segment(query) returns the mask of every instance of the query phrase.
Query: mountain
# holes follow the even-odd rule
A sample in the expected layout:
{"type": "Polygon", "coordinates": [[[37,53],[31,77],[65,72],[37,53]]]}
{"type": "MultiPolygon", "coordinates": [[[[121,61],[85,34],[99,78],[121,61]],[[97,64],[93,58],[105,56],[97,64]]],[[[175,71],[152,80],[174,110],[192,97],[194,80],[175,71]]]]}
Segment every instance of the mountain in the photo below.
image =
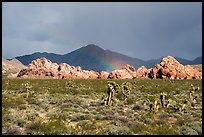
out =
{"type": "Polygon", "coordinates": [[[2,73],[13,72],[17,72],[24,68],[26,67],[20,62],[20,61],[15,58],[11,60],[7,60],[3,58],[2,59],[2,73]]]}
{"type": "MultiPolygon", "coordinates": [[[[29,65],[27,64],[31,63],[31,61],[41,57],[44,57],[49,59],[54,62],[61,62],[61,60],[59,59],[63,58],[62,55],[52,53],[42,52],[44,53],[36,52],[35,53],[28,55],[21,56],[15,57],[17,59],[25,65],[29,65]]],[[[12,59],[7,59],[10,60],[12,59]]]]}
{"type": "MultiPolygon", "coordinates": [[[[105,50],[98,46],[93,44],[88,44],[90,45],[85,46],[66,54],[62,55],[51,53],[44,52],[42,53],[38,52],[28,55],[14,57],[23,63],[24,65],[28,65],[31,61],[41,57],[44,57],[58,64],[62,63],[66,63],[73,66],[81,66],[82,69],[88,70],[92,70],[100,72],[101,71],[107,71],[109,72],[116,69],[121,69],[124,65],[128,64],[132,66],[136,69],[143,65],[149,68],[154,66],[154,64],[158,64],[162,59],[162,58],[145,61],[137,58],[133,58],[113,51],[107,50],[105,50]]],[[[199,57],[192,61],[187,60],[180,58],[176,58],[181,64],[185,65],[190,64],[201,64],[202,62],[202,57],[199,57]]]]}
{"type": "Polygon", "coordinates": [[[100,72],[101,71],[107,71],[109,72],[115,69],[119,69],[123,67],[124,65],[129,64],[136,68],[140,67],[144,62],[145,61],[136,58],[132,58],[122,54],[108,50],[105,50],[93,44],[89,44],[89,45],[80,48],[67,54],[63,55],[56,54],[43,52],[43,53],[38,52],[28,55],[15,57],[19,60],[25,65],[28,65],[31,61],[40,57],[44,57],[52,61],[53,62],[60,64],[61,63],[66,63],[73,66],[81,66],[82,69],[88,70],[92,70],[100,72]]]}
{"type": "Polygon", "coordinates": [[[202,64],[202,56],[200,57],[198,57],[192,61],[194,64],[202,64]]]}

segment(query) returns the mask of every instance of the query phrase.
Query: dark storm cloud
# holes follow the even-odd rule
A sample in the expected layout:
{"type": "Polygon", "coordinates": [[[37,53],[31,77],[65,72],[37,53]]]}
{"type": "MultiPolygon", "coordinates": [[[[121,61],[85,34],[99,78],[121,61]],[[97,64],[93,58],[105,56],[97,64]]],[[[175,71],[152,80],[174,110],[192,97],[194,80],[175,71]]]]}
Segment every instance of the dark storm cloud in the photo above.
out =
{"type": "Polygon", "coordinates": [[[41,51],[52,52],[62,54],[68,53],[71,51],[91,43],[95,44],[105,49],[109,49],[130,56],[146,60],[154,58],[159,58],[163,56],[171,55],[181,57],[188,59],[193,59],[202,55],[202,4],[200,3],[123,3],[125,2],[117,3],[73,3],[69,2],[67,3],[3,3],[3,54],[6,58],[41,51]]]}

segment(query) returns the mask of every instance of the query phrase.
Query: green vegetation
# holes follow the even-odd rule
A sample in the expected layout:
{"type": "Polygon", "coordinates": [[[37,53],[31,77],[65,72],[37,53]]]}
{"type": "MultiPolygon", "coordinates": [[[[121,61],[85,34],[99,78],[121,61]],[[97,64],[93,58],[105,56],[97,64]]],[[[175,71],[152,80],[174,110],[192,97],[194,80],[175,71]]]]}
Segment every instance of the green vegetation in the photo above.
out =
{"type": "Polygon", "coordinates": [[[2,134],[9,134],[54,135],[100,135],[104,134],[111,135],[127,135],[125,134],[133,135],[137,134],[142,135],[150,134],[153,135],[157,134],[161,135],[166,134],[176,134],[181,135],[202,134],[202,80],[184,80],[136,79],[122,80],[80,79],[9,79],[4,76],[2,78],[2,134]]]}

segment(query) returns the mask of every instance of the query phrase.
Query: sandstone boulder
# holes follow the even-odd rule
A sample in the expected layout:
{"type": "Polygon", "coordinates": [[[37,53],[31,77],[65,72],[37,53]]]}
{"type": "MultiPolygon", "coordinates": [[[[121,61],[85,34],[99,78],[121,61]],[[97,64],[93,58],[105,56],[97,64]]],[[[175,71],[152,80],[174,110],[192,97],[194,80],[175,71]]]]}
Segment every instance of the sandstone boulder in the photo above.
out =
{"type": "Polygon", "coordinates": [[[133,77],[127,70],[121,69],[123,70],[115,70],[109,73],[108,78],[113,79],[132,79],[133,77]]]}
{"type": "Polygon", "coordinates": [[[32,61],[28,66],[29,69],[38,69],[39,68],[50,69],[53,64],[50,60],[43,57],[42,58],[38,58],[38,59],[32,61]]]}
{"type": "Polygon", "coordinates": [[[149,71],[145,66],[141,66],[141,67],[137,69],[136,73],[136,77],[134,78],[148,78],[149,71]]]}
{"type": "Polygon", "coordinates": [[[131,66],[129,64],[125,65],[121,70],[115,70],[109,73],[108,78],[113,79],[133,79],[131,78],[136,77],[136,73],[135,68],[131,66]]]}
{"type": "Polygon", "coordinates": [[[98,78],[103,79],[107,79],[109,75],[109,73],[105,71],[101,71],[99,74],[98,78]]]}

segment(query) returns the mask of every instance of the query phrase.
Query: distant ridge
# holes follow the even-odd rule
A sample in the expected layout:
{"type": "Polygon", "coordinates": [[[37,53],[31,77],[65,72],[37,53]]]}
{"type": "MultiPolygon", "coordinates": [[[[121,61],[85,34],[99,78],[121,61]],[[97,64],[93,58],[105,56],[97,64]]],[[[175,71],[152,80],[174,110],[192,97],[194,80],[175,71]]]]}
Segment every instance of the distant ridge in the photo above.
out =
{"type": "Polygon", "coordinates": [[[11,60],[7,60],[3,58],[2,59],[2,73],[13,72],[17,72],[24,68],[26,67],[20,62],[20,61],[15,58],[14,58],[11,60]]]}
{"type": "MultiPolygon", "coordinates": [[[[82,69],[89,70],[93,70],[98,72],[103,71],[107,71],[109,72],[116,69],[121,69],[124,65],[129,64],[135,68],[136,69],[140,67],[141,66],[145,66],[149,68],[154,66],[154,64],[158,64],[162,58],[145,61],[137,58],[133,58],[113,51],[107,50],[105,50],[98,46],[93,44],[89,44],[89,45],[82,47],[71,52],[63,55],[53,53],[41,52],[43,53],[38,52],[28,55],[14,57],[17,59],[25,65],[28,65],[31,61],[41,57],[45,57],[53,62],[60,64],[61,63],[66,63],[70,65],[77,66],[81,66],[82,69]]],[[[190,65],[198,64],[202,64],[202,57],[199,57],[191,61],[177,57],[175,57],[181,64],[185,65],[189,64],[190,65]]]]}

